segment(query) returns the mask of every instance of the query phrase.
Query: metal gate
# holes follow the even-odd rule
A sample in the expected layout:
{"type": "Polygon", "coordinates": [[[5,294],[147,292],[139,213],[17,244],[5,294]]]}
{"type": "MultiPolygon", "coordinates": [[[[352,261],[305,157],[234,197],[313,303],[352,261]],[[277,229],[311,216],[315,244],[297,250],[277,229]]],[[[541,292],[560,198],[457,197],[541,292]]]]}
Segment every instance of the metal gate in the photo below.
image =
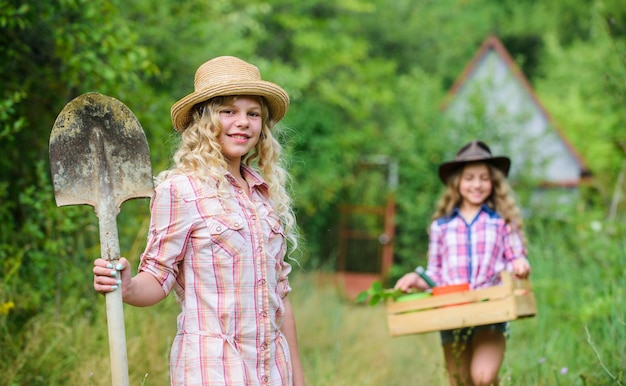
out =
{"type": "Polygon", "coordinates": [[[362,163],[368,174],[361,172],[360,180],[367,184],[375,184],[368,187],[375,190],[374,197],[369,197],[369,201],[378,201],[378,203],[355,203],[340,205],[339,238],[337,269],[344,291],[349,298],[354,298],[360,292],[368,288],[374,280],[381,280],[386,277],[393,262],[393,250],[395,231],[395,197],[394,193],[397,182],[397,167],[394,160],[386,156],[366,157],[362,163]],[[376,178],[372,178],[372,173],[385,174],[383,186],[376,186],[376,178]]]}
{"type": "Polygon", "coordinates": [[[377,206],[341,205],[340,210],[338,265],[338,272],[368,273],[382,276],[386,275],[393,261],[393,245],[395,229],[394,223],[395,215],[395,197],[390,193],[384,206],[377,206]]]}

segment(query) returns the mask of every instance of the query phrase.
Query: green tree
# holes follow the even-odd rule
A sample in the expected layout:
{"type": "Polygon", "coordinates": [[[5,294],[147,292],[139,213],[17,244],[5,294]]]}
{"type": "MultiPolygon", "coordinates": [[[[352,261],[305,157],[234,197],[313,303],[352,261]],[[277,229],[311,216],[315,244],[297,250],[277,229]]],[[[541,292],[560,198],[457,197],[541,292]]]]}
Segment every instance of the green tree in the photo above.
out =
{"type": "MultiPolygon", "coordinates": [[[[92,209],[87,207],[57,208],[49,175],[48,140],[56,116],[67,102],[80,94],[90,91],[105,93],[124,101],[142,88],[141,77],[153,70],[144,49],[136,44],[136,34],[125,25],[112,3],[77,0],[59,0],[50,2],[28,1],[0,1],[0,59],[3,65],[0,71],[2,90],[0,97],[0,205],[0,259],[3,268],[0,272],[0,302],[3,312],[0,316],[0,326],[4,331],[0,339],[2,363],[0,370],[12,365],[12,359],[19,351],[26,333],[21,326],[46,307],[55,307],[59,313],[63,304],[72,299],[81,307],[89,308],[96,305],[96,295],[91,288],[91,281],[83,279],[89,273],[92,259],[98,255],[97,229],[92,209]]],[[[38,384],[27,377],[38,373],[25,370],[20,381],[26,384],[38,384]]]]}

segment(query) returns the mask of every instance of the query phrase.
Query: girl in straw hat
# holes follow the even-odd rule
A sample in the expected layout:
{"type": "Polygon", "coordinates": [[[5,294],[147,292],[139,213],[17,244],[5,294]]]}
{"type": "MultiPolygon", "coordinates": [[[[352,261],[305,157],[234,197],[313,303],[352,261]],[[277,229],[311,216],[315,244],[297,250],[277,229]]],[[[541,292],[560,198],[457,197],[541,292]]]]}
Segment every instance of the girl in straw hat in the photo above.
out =
{"type": "MultiPolygon", "coordinates": [[[[513,271],[516,276],[524,279],[530,274],[519,211],[511,195],[511,190],[506,180],[511,161],[506,157],[494,157],[486,144],[480,141],[473,141],[459,150],[454,160],[440,164],[439,175],[446,188],[437,206],[429,232],[429,253],[426,274],[438,285],[451,285],[469,283],[471,290],[500,284],[499,273],[505,270],[513,271]]],[[[450,385],[498,385],[498,372],[504,357],[508,322],[440,332],[450,385]]],[[[394,288],[406,291],[413,288],[424,290],[430,287],[417,272],[411,272],[399,279],[394,288]]]]}
{"type": "Polygon", "coordinates": [[[112,267],[106,260],[96,259],[94,269],[94,288],[102,293],[121,289],[124,302],[136,306],[149,306],[161,301],[173,290],[181,309],[177,324],[178,331],[170,351],[171,385],[304,385],[297,341],[294,317],[288,296],[291,289],[288,278],[292,266],[284,260],[287,250],[292,251],[298,246],[295,219],[285,187],[287,173],[279,164],[281,147],[272,134],[272,128],[285,114],[289,105],[288,94],[278,85],[262,80],[256,67],[235,57],[218,57],[200,65],[195,76],[195,91],[173,104],[171,112],[174,128],[182,134],[180,146],[174,156],[174,168],[160,174],[151,202],[151,218],[146,249],[142,255],[137,275],[132,277],[127,259],[120,259],[118,267],[112,267]]]}

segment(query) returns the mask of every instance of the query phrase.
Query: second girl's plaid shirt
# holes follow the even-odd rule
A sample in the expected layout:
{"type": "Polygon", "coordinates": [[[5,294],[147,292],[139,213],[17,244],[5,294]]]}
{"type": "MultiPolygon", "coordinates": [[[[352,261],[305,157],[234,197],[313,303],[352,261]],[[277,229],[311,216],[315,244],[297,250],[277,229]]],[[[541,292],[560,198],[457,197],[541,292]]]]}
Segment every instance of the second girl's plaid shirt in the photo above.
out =
{"type": "Polygon", "coordinates": [[[520,234],[509,225],[493,210],[483,205],[474,219],[468,224],[459,213],[457,207],[450,216],[438,218],[430,225],[428,263],[427,274],[439,285],[449,285],[469,282],[472,289],[484,288],[500,283],[499,273],[505,270],[511,270],[511,262],[518,258],[526,258],[527,252],[520,234]]]}

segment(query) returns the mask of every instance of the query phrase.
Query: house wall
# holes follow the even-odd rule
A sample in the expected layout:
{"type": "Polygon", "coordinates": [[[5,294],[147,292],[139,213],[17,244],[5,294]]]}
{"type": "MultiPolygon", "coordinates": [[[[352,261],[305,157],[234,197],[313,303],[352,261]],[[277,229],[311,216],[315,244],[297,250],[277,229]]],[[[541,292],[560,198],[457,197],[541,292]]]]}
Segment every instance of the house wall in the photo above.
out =
{"type": "Polygon", "coordinates": [[[452,131],[457,131],[457,136],[469,140],[476,136],[485,140],[490,146],[494,154],[506,154],[512,158],[511,178],[522,175],[542,183],[561,185],[576,185],[580,180],[583,167],[552,125],[549,118],[525,84],[503,56],[491,48],[475,62],[473,71],[468,74],[461,87],[456,90],[456,94],[446,108],[444,113],[454,122],[452,131]]]}

